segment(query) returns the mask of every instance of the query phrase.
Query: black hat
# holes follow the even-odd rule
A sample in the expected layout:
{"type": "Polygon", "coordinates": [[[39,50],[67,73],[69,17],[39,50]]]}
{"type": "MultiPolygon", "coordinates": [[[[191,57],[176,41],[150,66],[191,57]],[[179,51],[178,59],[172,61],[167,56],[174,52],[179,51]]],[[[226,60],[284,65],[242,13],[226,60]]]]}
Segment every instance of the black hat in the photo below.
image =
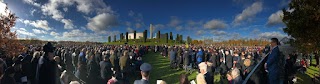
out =
{"type": "Polygon", "coordinates": [[[46,52],[53,52],[54,51],[54,47],[52,46],[51,42],[49,42],[43,46],[43,51],[46,52]]]}

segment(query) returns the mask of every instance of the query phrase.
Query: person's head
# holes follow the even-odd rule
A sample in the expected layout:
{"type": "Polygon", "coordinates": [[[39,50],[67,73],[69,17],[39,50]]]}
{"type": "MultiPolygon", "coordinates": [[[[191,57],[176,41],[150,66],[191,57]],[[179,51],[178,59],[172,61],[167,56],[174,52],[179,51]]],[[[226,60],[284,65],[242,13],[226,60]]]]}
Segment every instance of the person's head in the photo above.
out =
{"type": "Polygon", "coordinates": [[[109,51],[110,55],[114,55],[114,50],[111,50],[109,51]]]}
{"type": "Polygon", "coordinates": [[[228,72],[226,75],[228,81],[232,81],[233,77],[232,79],[231,72],[228,72]]]}
{"type": "Polygon", "coordinates": [[[247,56],[248,59],[251,59],[251,55],[249,53],[247,56]]]}
{"type": "Polygon", "coordinates": [[[205,62],[201,62],[198,66],[199,66],[200,73],[205,74],[207,71],[207,64],[205,62]]]}
{"type": "Polygon", "coordinates": [[[279,45],[280,45],[279,40],[276,38],[271,38],[271,47],[273,47],[279,45]]]}
{"type": "Polygon", "coordinates": [[[225,55],[229,55],[229,51],[225,51],[225,55]]]}
{"type": "Polygon", "coordinates": [[[57,62],[55,63],[60,63],[60,57],[59,56],[56,56],[52,59],[55,59],[53,60],[57,62]]]}
{"type": "Polygon", "coordinates": [[[161,80],[160,84],[167,84],[165,81],[161,80]]]}
{"type": "Polygon", "coordinates": [[[126,49],[123,53],[123,56],[128,56],[128,51],[126,49]]]}
{"type": "Polygon", "coordinates": [[[235,68],[231,70],[231,75],[233,79],[234,79],[240,75],[240,72],[238,68],[235,68]]]}
{"type": "Polygon", "coordinates": [[[39,58],[40,56],[40,52],[37,51],[33,53],[33,58],[36,59],[34,58],[39,58]]]}
{"type": "Polygon", "coordinates": [[[47,60],[53,61],[54,54],[53,51],[54,53],[54,48],[50,42],[49,42],[43,46],[43,50],[45,53],[44,58],[49,59],[47,60]]]}
{"type": "Polygon", "coordinates": [[[180,84],[189,84],[188,79],[188,75],[186,74],[181,74],[180,77],[180,84]]]}
{"type": "Polygon", "coordinates": [[[152,68],[152,66],[148,63],[144,63],[140,66],[141,74],[142,78],[144,78],[148,79],[149,78],[150,72],[152,68]]]}
{"type": "Polygon", "coordinates": [[[244,66],[249,67],[251,65],[251,61],[249,59],[245,59],[244,62],[244,66]]]}

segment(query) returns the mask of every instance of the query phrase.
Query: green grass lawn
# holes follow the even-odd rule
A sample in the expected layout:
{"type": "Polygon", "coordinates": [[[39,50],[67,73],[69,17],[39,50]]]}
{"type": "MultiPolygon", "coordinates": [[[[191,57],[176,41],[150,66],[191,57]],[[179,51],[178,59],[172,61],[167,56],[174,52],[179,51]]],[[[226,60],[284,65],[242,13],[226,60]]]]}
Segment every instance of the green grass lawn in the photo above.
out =
{"type": "MultiPolygon", "coordinates": [[[[319,75],[320,73],[320,69],[314,66],[311,66],[307,68],[306,74],[302,74],[304,73],[297,72],[297,75],[296,75],[298,79],[297,82],[297,84],[312,84],[312,80],[310,79],[314,78],[314,75],[319,75]]],[[[312,65],[315,65],[316,63],[315,59],[312,60],[312,65]]]]}
{"type": "MultiPolygon", "coordinates": [[[[160,79],[166,81],[167,83],[168,84],[178,84],[179,82],[179,80],[180,74],[185,73],[187,73],[183,70],[171,69],[169,65],[170,65],[170,62],[168,57],[166,57],[166,58],[162,56],[158,53],[155,53],[151,52],[143,57],[143,60],[146,62],[151,64],[152,65],[152,69],[150,77],[150,83],[152,84],[156,84],[156,80],[160,79]]],[[[189,75],[188,78],[190,81],[193,80],[195,80],[197,73],[196,71],[193,71],[192,74],[189,75]]],[[[217,84],[220,80],[220,75],[218,74],[214,76],[214,79],[217,84]]],[[[226,82],[225,80],[224,82],[226,82]]]]}

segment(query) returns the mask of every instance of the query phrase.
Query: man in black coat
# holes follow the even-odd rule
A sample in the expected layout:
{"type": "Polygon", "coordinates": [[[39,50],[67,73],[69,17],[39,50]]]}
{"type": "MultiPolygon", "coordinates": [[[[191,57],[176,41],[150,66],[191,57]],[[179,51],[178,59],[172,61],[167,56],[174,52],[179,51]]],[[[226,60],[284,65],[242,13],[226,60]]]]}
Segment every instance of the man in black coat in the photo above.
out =
{"type": "MultiPolygon", "coordinates": [[[[100,73],[101,77],[104,81],[107,80],[111,79],[113,72],[111,69],[112,68],[112,64],[110,63],[109,58],[108,56],[105,56],[103,61],[100,62],[100,73]]],[[[105,84],[105,82],[102,83],[105,84]]]]}
{"type": "Polygon", "coordinates": [[[316,61],[316,66],[319,66],[319,60],[320,62],[319,57],[319,51],[318,53],[314,53],[316,61]]]}
{"type": "Polygon", "coordinates": [[[233,63],[233,55],[232,57],[229,53],[229,51],[226,51],[225,53],[226,57],[225,55],[226,59],[226,64],[228,72],[232,67],[233,63]]]}
{"type": "Polygon", "coordinates": [[[214,54],[210,56],[209,62],[213,63],[212,64],[212,72],[215,72],[215,69],[218,65],[217,61],[218,63],[219,59],[219,56],[218,58],[217,53],[213,52],[214,54]]]}
{"type": "Polygon", "coordinates": [[[50,42],[47,43],[47,44],[43,46],[43,50],[45,53],[39,60],[37,68],[37,72],[36,77],[37,83],[35,84],[57,84],[58,82],[56,78],[57,76],[56,71],[57,73],[56,69],[57,71],[57,65],[53,58],[54,56],[54,48],[50,42]]]}

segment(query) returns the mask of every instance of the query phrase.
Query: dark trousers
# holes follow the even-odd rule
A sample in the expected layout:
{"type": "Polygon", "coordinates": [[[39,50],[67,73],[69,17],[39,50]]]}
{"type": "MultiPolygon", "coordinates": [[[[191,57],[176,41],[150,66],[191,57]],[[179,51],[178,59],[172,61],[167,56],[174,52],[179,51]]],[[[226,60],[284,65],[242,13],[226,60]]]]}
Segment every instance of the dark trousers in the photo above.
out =
{"type": "Polygon", "coordinates": [[[174,60],[170,60],[170,67],[172,68],[176,68],[176,65],[174,60]]]}
{"type": "Polygon", "coordinates": [[[273,73],[270,73],[269,71],[268,78],[268,84],[280,84],[280,78],[277,74],[273,73]]]}

